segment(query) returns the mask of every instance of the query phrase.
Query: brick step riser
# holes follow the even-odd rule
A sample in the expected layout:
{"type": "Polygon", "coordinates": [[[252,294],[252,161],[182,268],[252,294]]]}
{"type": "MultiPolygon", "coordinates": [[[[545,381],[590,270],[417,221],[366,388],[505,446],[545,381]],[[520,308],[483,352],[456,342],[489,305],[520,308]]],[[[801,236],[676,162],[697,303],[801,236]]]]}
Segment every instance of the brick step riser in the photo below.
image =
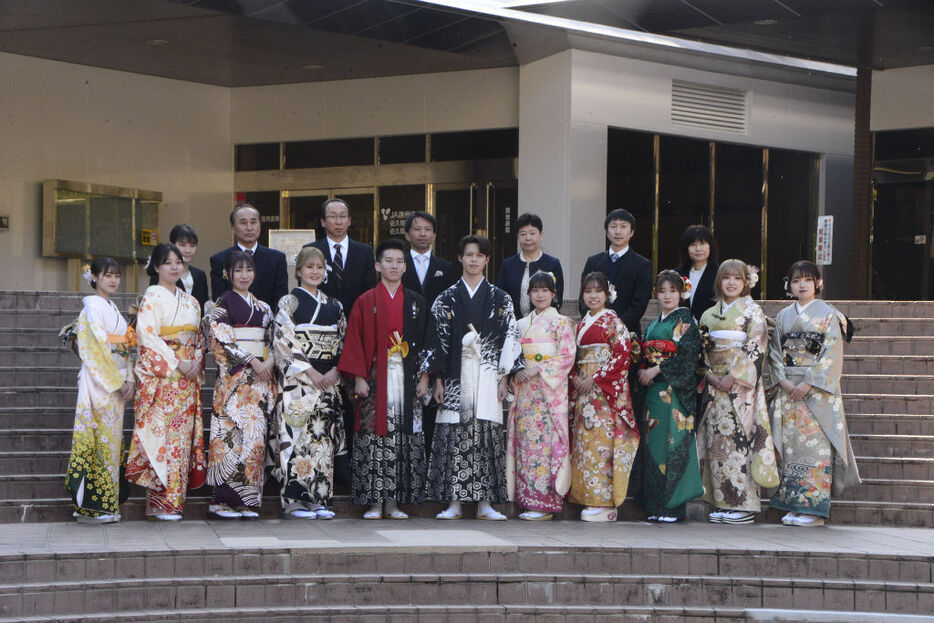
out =
{"type": "Polygon", "coordinates": [[[917,356],[930,355],[934,350],[934,343],[929,336],[921,337],[902,337],[883,339],[874,337],[866,338],[855,337],[845,348],[846,355],[894,355],[917,356]]]}
{"type": "Polygon", "coordinates": [[[930,415],[934,414],[934,395],[884,394],[844,394],[844,412],[849,415],[870,414],[889,414],[930,415]]]}
{"type": "Polygon", "coordinates": [[[759,578],[656,577],[620,576],[589,582],[585,576],[495,577],[427,575],[424,582],[410,576],[408,582],[396,577],[360,576],[316,577],[274,577],[265,582],[244,584],[241,578],[193,578],[182,581],[147,580],[141,588],[137,582],[78,585],[54,594],[53,599],[43,590],[0,593],[0,615],[13,616],[28,614],[43,615],[221,607],[229,603],[226,595],[233,591],[234,607],[259,608],[266,606],[309,606],[325,604],[334,607],[423,604],[455,604],[517,606],[620,606],[624,605],[747,608],[827,609],[837,611],[864,611],[866,606],[884,605],[886,612],[925,613],[934,601],[934,587],[919,587],[912,593],[900,586],[880,586],[882,604],[867,597],[863,583],[841,581],[822,584],[820,580],[773,581],[759,578]]]}
{"type": "Polygon", "coordinates": [[[265,576],[322,576],[321,583],[337,583],[363,576],[399,575],[428,574],[477,574],[478,579],[495,580],[490,574],[533,574],[544,581],[559,575],[572,575],[598,583],[621,579],[655,583],[649,576],[691,576],[693,580],[717,582],[743,578],[782,584],[819,585],[822,579],[830,586],[842,582],[911,583],[910,589],[930,590],[934,563],[930,556],[900,556],[844,552],[731,550],[673,548],[540,546],[516,550],[448,552],[441,550],[412,551],[393,547],[376,556],[372,552],[320,551],[313,548],[186,550],[133,551],[65,554],[46,553],[0,556],[0,582],[7,593],[12,585],[30,583],[49,588],[54,583],[191,578],[221,579],[226,576],[255,577],[260,584],[265,576]]]}
{"type": "Polygon", "coordinates": [[[934,461],[925,463],[907,461],[896,463],[884,463],[868,458],[857,460],[861,478],[878,479],[911,480],[934,480],[934,461]]]}
{"type": "Polygon", "coordinates": [[[857,456],[930,458],[934,457],[934,439],[877,438],[867,439],[859,435],[850,435],[854,451],[857,456]]]}
{"type": "Polygon", "coordinates": [[[934,357],[926,356],[919,356],[915,357],[901,356],[882,358],[869,355],[844,357],[844,375],[858,374],[913,375],[924,375],[929,376],[934,375],[934,357]]]}
{"type": "Polygon", "coordinates": [[[915,415],[847,414],[847,424],[850,434],[917,435],[927,434],[934,430],[934,415],[915,415]]]}

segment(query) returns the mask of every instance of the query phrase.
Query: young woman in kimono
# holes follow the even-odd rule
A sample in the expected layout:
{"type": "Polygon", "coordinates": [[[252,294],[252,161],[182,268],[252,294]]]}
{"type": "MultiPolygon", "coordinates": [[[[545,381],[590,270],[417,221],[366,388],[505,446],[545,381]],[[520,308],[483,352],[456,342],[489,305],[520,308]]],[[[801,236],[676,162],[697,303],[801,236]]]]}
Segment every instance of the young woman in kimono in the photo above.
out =
{"type": "Polygon", "coordinates": [[[645,365],[639,372],[639,382],[646,387],[643,432],[645,443],[641,499],[649,521],[672,523],[685,518],[686,502],[703,494],[697,454],[695,433],[697,366],[701,345],[700,335],[689,308],[679,306],[686,290],[685,278],[670,269],[658,274],[655,283],[655,293],[660,309],[659,315],[648,327],[642,347],[645,365]]]}
{"type": "Polygon", "coordinates": [[[218,370],[213,399],[207,482],[214,487],[213,503],[209,505],[208,516],[226,519],[258,518],[262,500],[267,423],[275,403],[276,391],[271,344],[272,338],[272,312],[268,305],[249,292],[255,273],[255,264],[252,256],[237,249],[227,255],[224,273],[230,288],[220,296],[210,312],[211,347],[218,370]]]}
{"type": "Polygon", "coordinates": [[[787,274],[787,288],[796,301],[777,314],[769,355],[771,384],[776,385],[770,404],[781,468],[781,484],[770,502],[771,506],[788,512],[782,519],[782,524],[797,526],[821,526],[829,515],[831,493],[839,496],[847,486],[858,484],[860,479],[847,430],[840,385],[843,362],[843,337],[840,321],[846,322],[845,317],[820,299],[823,283],[818,267],[810,261],[799,261],[792,265],[787,274]]]}
{"type": "Polygon", "coordinates": [[[528,297],[533,308],[530,314],[517,322],[525,367],[516,374],[513,381],[514,400],[509,411],[507,446],[507,487],[510,499],[525,510],[518,517],[527,520],[551,520],[554,512],[560,512],[569,487],[571,474],[568,411],[568,376],[574,363],[576,346],[573,320],[559,314],[554,305],[557,290],[554,276],[544,272],[537,272],[529,278],[528,297]]]}
{"type": "Polygon", "coordinates": [[[505,439],[502,402],[507,390],[507,376],[519,371],[523,366],[512,302],[508,294],[488,282],[483,275],[492,250],[489,239],[470,234],[459,241],[459,259],[463,267],[463,278],[437,297],[432,307],[433,328],[427,341],[422,371],[436,376],[435,399],[439,404],[429,466],[428,498],[450,504],[436,518],[446,520],[462,518],[462,502],[478,502],[476,518],[489,520],[506,520],[505,516],[490,505],[507,501],[505,439]]]}
{"type": "Polygon", "coordinates": [[[380,280],[376,287],[365,292],[356,300],[348,321],[346,337],[339,364],[341,372],[354,379],[356,408],[355,431],[352,440],[352,503],[369,506],[362,517],[369,520],[388,519],[404,520],[409,516],[398,507],[398,503],[419,504],[424,500],[427,467],[422,420],[422,400],[429,392],[428,374],[420,371],[421,361],[419,354],[423,347],[428,311],[421,295],[402,286],[402,276],[406,269],[405,248],[401,240],[389,238],[376,247],[376,267],[380,280]]]}
{"type": "Polygon", "coordinates": [[[768,345],[768,332],[765,315],[748,294],[758,280],[757,270],[736,259],[731,259],[720,264],[713,287],[718,302],[702,314],[700,327],[707,340],[705,347],[707,405],[698,433],[697,445],[706,500],[717,509],[708,515],[711,522],[733,524],[753,523],[760,509],[760,487],[770,488],[778,485],[778,471],[765,398],[762,376],[768,345]]]}
{"type": "Polygon", "coordinates": [[[571,480],[569,501],[585,506],[581,513],[581,520],[592,522],[615,521],[618,508],[626,498],[630,476],[640,437],[632,408],[628,377],[631,355],[629,332],[617,315],[605,306],[611,301],[610,286],[604,273],[594,272],[586,275],[581,284],[581,299],[588,311],[578,325],[576,334],[577,362],[571,376],[572,429],[571,480]]]}
{"type": "Polygon", "coordinates": [[[135,344],[135,335],[110,297],[118,290],[121,280],[120,265],[110,257],[96,258],[83,275],[96,294],[83,298],[83,307],[76,324],[76,344],[82,364],[78,377],[78,393],[70,458],[64,485],[71,495],[75,510],[73,515],[79,523],[105,524],[119,521],[120,472],[123,455],[123,432],[124,402],[134,397],[135,381],[132,370],[131,349],[135,344]]]}
{"type": "Polygon", "coordinates": [[[337,299],[330,298],[319,289],[328,274],[323,253],[315,247],[303,247],[296,260],[296,277],[300,285],[279,300],[274,333],[275,359],[279,372],[279,399],[276,404],[267,462],[272,465],[272,474],[281,484],[280,496],[286,519],[332,519],[335,513],[326,507],[331,503],[333,492],[334,457],[346,453],[338,363],[346,328],[342,306],[337,299]]]}
{"type": "Polygon", "coordinates": [[[127,480],[147,489],[147,515],[166,521],[181,520],[187,488],[202,487],[206,478],[200,391],[203,380],[203,343],[200,330],[200,306],[197,300],[175,285],[184,266],[179,249],[168,243],[160,243],[153,251],[147,270],[149,276],[158,275],[158,284],[148,287],[141,301],[137,319],[137,333],[139,356],[135,369],[139,384],[135,402],[136,416],[126,472],[127,480]]]}

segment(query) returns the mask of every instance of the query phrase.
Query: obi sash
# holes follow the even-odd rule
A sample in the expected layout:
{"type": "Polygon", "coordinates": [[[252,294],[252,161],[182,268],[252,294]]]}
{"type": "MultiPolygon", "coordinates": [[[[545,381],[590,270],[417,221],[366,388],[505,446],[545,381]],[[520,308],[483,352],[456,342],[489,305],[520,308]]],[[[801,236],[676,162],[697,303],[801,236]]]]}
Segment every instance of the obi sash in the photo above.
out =
{"type": "Polygon", "coordinates": [[[715,330],[710,332],[711,343],[707,352],[707,361],[713,373],[719,376],[727,374],[733,364],[737,349],[741,348],[747,337],[746,332],[735,330],[715,330]]]}
{"type": "Polygon", "coordinates": [[[527,362],[533,362],[537,363],[551,359],[555,357],[557,353],[557,346],[555,342],[551,340],[542,338],[521,338],[520,340],[523,356],[527,362]]]}
{"type": "Polygon", "coordinates": [[[577,351],[577,365],[592,365],[598,367],[605,365],[611,359],[611,352],[609,344],[600,343],[596,344],[579,345],[577,351]]]}
{"type": "Polygon", "coordinates": [[[191,358],[197,337],[198,327],[194,325],[187,324],[185,325],[177,325],[163,326],[160,330],[160,334],[167,346],[177,353],[184,350],[183,358],[187,359],[191,358]]]}
{"type": "Polygon", "coordinates": [[[301,346],[302,352],[308,359],[323,362],[336,362],[340,346],[338,330],[336,326],[329,326],[310,324],[300,324],[295,327],[295,337],[301,346]]]}
{"type": "Polygon", "coordinates": [[[107,338],[112,358],[117,368],[122,371],[129,367],[129,360],[136,350],[135,335],[128,331],[127,334],[121,335],[108,334],[107,338]]]}
{"type": "Polygon", "coordinates": [[[815,364],[823,348],[824,336],[821,332],[792,332],[782,338],[782,352],[785,367],[807,367],[815,364]]]}
{"type": "Polygon", "coordinates": [[[657,365],[676,356],[678,349],[677,345],[674,341],[668,340],[648,340],[642,344],[647,363],[652,366],[657,365]]]}
{"type": "Polygon", "coordinates": [[[234,326],[233,332],[237,345],[244,350],[261,359],[268,358],[268,349],[265,338],[266,332],[264,328],[260,327],[238,327],[234,326]]]}

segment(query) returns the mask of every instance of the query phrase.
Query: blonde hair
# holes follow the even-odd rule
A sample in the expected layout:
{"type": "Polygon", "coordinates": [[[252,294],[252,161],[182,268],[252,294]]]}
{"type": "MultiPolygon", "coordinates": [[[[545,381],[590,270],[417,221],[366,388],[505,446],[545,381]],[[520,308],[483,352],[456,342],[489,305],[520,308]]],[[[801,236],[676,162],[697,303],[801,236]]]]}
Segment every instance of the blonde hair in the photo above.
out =
{"type": "Polygon", "coordinates": [[[714,284],[714,292],[717,299],[723,301],[723,294],[721,284],[724,277],[728,275],[739,275],[743,280],[744,286],[740,296],[746,296],[750,294],[751,288],[748,267],[746,263],[738,259],[727,259],[719,265],[714,284]]]}
{"type": "Polygon", "coordinates": [[[296,257],[295,268],[295,275],[300,285],[301,282],[301,269],[311,261],[316,260],[322,264],[326,269],[327,265],[325,257],[321,250],[312,246],[306,246],[308,247],[303,247],[296,257]]]}

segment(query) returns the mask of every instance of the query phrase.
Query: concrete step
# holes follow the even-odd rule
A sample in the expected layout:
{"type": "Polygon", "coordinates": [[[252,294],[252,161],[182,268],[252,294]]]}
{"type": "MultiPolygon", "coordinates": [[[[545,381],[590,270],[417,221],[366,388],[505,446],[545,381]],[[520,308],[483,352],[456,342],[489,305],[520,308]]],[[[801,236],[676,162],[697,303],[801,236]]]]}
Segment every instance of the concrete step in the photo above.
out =
{"type": "Polygon", "coordinates": [[[595,606],[616,609],[616,614],[626,614],[620,607],[696,607],[757,608],[768,607],[857,611],[870,610],[866,593],[882,593],[886,612],[928,614],[927,608],[934,602],[934,584],[842,579],[689,575],[683,572],[668,574],[584,574],[570,570],[566,572],[527,573],[523,572],[363,573],[307,573],[277,574],[263,573],[158,577],[51,582],[0,585],[0,614],[5,616],[73,614],[215,607],[258,608],[273,606],[381,607],[418,604],[523,607],[591,608],[595,606]]]}
{"type": "Polygon", "coordinates": [[[906,434],[913,435],[924,434],[934,430],[934,415],[916,414],[890,414],[868,413],[866,414],[847,414],[846,419],[850,434],[906,434]]]}
{"type": "Polygon", "coordinates": [[[934,394],[934,375],[924,375],[916,372],[906,375],[884,374],[845,374],[841,380],[841,390],[845,393],[872,394],[903,394],[930,395],[934,394]]]}
{"type": "Polygon", "coordinates": [[[860,456],[856,458],[860,474],[863,479],[880,479],[911,480],[934,481],[934,458],[875,457],[866,457],[860,456]]]}
{"type": "Polygon", "coordinates": [[[926,355],[934,352],[934,336],[929,335],[917,336],[877,336],[869,337],[857,335],[845,347],[845,353],[853,355],[865,354],[880,355],[926,355]]]}
{"type": "Polygon", "coordinates": [[[934,394],[873,393],[843,393],[844,411],[848,415],[872,413],[889,414],[908,414],[927,415],[934,414],[934,394]]]}
{"type": "Polygon", "coordinates": [[[844,374],[887,374],[898,375],[913,374],[930,375],[934,374],[934,355],[884,355],[864,354],[860,355],[847,353],[844,358],[844,374]]]}
{"type": "Polygon", "coordinates": [[[934,435],[890,435],[868,434],[850,434],[856,456],[895,457],[930,458],[934,456],[934,435]]]}
{"type": "Polygon", "coordinates": [[[851,317],[850,319],[856,328],[857,335],[865,337],[896,335],[901,336],[921,336],[934,334],[934,317],[917,318],[913,317],[891,317],[887,318],[851,317]]]}

